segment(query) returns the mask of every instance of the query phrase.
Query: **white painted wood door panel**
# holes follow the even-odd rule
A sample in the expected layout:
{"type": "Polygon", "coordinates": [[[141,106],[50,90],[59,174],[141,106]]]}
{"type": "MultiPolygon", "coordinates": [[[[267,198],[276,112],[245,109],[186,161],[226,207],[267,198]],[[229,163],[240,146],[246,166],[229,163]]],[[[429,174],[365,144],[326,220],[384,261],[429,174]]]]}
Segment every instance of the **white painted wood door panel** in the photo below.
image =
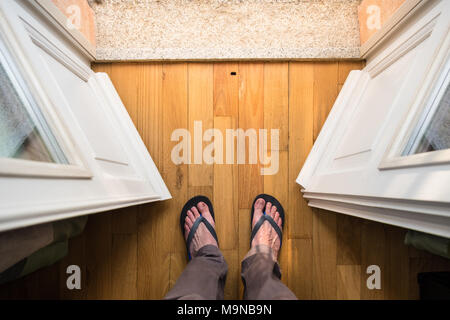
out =
{"type": "Polygon", "coordinates": [[[380,125],[386,121],[388,115],[392,108],[395,108],[395,102],[401,93],[402,86],[406,81],[409,76],[422,76],[413,68],[420,60],[420,52],[428,48],[426,39],[416,47],[412,49],[390,66],[371,79],[363,89],[363,94],[360,100],[357,102],[359,106],[355,111],[350,120],[353,125],[343,128],[345,132],[341,141],[337,148],[334,160],[336,161],[340,159],[365,152],[370,152],[373,148],[382,127],[380,125]]]}
{"type": "Polygon", "coordinates": [[[310,200],[309,205],[314,206],[450,237],[450,150],[442,150],[407,156],[402,155],[405,142],[417,123],[417,118],[429,109],[429,101],[436,99],[436,88],[441,88],[448,70],[450,51],[450,1],[430,0],[401,24],[369,58],[366,67],[360,71],[353,71],[347,80],[297,180],[304,189],[304,196],[310,200]],[[436,154],[442,161],[432,161],[436,154]]]}
{"type": "Polygon", "coordinates": [[[17,77],[23,79],[24,87],[35,102],[67,159],[67,163],[37,161],[20,159],[0,158],[0,231],[133,205],[170,198],[170,194],[107,74],[95,74],[90,68],[90,60],[67,40],[67,36],[36,9],[37,1],[1,0],[0,5],[0,39],[2,47],[9,53],[7,62],[17,66],[17,77]]]}

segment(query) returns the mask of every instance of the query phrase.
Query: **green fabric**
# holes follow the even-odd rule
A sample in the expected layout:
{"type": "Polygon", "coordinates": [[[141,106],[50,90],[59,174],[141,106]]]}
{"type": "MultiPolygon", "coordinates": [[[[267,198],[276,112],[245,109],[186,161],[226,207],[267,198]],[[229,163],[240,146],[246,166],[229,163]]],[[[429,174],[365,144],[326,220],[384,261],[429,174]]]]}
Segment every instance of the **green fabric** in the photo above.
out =
{"type": "Polygon", "coordinates": [[[82,233],[87,222],[88,216],[79,217],[58,221],[52,223],[53,229],[53,242],[36,251],[28,257],[18,262],[0,274],[0,284],[14,280],[29,274],[41,268],[52,265],[67,255],[68,251],[68,240],[82,233]]]}
{"type": "Polygon", "coordinates": [[[26,263],[26,259],[23,259],[17,263],[1,273],[0,274],[0,285],[2,284],[18,278],[20,277],[26,263]]]}
{"type": "Polygon", "coordinates": [[[450,259],[450,239],[445,238],[416,231],[409,230],[406,235],[404,241],[406,245],[411,245],[420,250],[425,250],[433,254],[441,256],[445,258],[450,259]]]}
{"type": "Polygon", "coordinates": [[[53,242],[56,242],[66,240],[76,236],[82,233],[87,222],[88,216],[79,217],[53,222],[53,228],[54,238],[53,242]]]}
{"type": "Polygon", "coordinates": [[[46,246],[38,250],[28,257],[20,261],[6,270],[0,274],[0,284],[15,280],[22,277],[27,275],[39,269],[53,264],[67,255],[68,251],[68,240],[65,241],[53,243],[46,246]]]}
{"type": "Polygon", "coordinates": [[[66,239],[65,241],[53,243],[37,251],[27,258],[23,270],[19,277],[22,277],[35,271],[41,268],[49,266],[53,264],[66,256],[68,252],[68,242],[66,239]]]}

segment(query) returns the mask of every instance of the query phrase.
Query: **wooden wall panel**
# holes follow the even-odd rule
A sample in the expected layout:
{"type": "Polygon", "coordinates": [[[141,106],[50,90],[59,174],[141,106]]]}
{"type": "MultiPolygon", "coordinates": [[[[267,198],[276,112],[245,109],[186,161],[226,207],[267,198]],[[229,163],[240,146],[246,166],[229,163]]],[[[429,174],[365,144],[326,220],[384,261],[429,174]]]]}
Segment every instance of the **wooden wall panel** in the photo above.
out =
{"type": "MultiPolygon", "coordinates": [[[[239,63],[239,79],[240,83],[239,90],[239,120],[238,127],[244,130],[253,129],[257,130],[263,127],[264,123],[264,63],[239,63]]],[[[261,164],[249,164],[249,157],[251,152],[246,147],[246,166],[239,165],[239,208],[250,208],[255,196],[263,192],[263,177],[260,173],[261,164]]],[[[246,139],[248,147],[248,139],[246,139]]]]}
{"type": "Polygon", "coordinates": [[[188,183],[189,187],[202,186],[213,186],[213,165],[203,163],[203,149],[211,142],[203,142],[203,132],[214,127],[213,114],[213,65],[201,63],[192,63],[188,65],[188,125],[189,131],[193,135],[192,139],[193,143],[192,147],[191,164],[189,166],[188,183]],[[197,122],[201,124],[201,132],[198,128],[199,134],[195,135],[194,123],[197,122]],[[195,136],[198,136],[198,141],[195,141],[195,136]]]}
{"type": "Polygon", "coordinates": [[[289,183],[289,214],[287,218],[287,230],[290,238],[312,238],[312,209],[307,205],[307,201],[302,197],[301,188],[295,181],[313,145],[314,115],[314,63],[295,63],[291,62],[289,68],[289,183]]]}
{"type": "Polygon", "coordinates": [[[170,282],[169,289],[173,286],[186,263],[187,257],[183,235],[181,233],[179,223],[179,216],[180,210],[187,200],[188,188],[188,164],[183,164],[177,165],[172,161],[171,156],[172,149],[178,142],[171,141],[171,137],[174,130],[182,128],[188,128],[188,67],[186,63],[163,64],[162,100],[163,112],[163,163],[162,176],[173,198],[166,202],[164,213],[165,219],[169,219],[170,223],[169,232],[165,232],[164,238],[160,240],[170,243],[170,263],[169,274],[170,282]]]}

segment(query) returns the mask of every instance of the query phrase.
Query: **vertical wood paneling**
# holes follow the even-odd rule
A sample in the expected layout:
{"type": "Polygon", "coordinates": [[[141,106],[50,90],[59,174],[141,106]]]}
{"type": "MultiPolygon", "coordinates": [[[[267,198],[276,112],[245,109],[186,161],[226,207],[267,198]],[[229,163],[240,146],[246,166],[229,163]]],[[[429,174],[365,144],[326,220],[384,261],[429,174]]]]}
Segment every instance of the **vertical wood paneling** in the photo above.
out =
{"type": "Polygon", "coordinates": [[[337,265],[337,299],[344,300],[360,300],[360,293],[361,265],[337,265]]]}
{"type": "Polygon", "coordinates": [[[222,250],[223,254],[228,266],[228,270],[227,279],[225,284],[224,295],[224,300],[236,300],[240,299],[239,292],[240,274],[240,265],[238,257],[238,252],[237,248],[232,250],[222,250]]]}
{"type": "Polygon", "coordinates": [[[185,252],[177,251],[179,252],[172,252],[170,255],[170,275],[169,290],[176,282],[179,276],[180,276],[184,269],[187,263],[187,256],[185,252]]]}
{"type": "Polygon", "coordinates": [[[314,209],[313,216],[313,281],[314,285],[313,290],[313,299],[337,299],[337,290],[336,249],[337,245],[336,238],[336,213],[314,209]]]}
{"type": "Polygon", "coordinates": [[[137,293],[139,299],[160,299],[168,292],[170,279],[170,234],[169,237],[166,230],[173,230],[175,233],[180,228],[167,218],[165,214],[167,205],[164,201],[163,203],[151,204],[141,206],[139,210],[138,241],[137,255],[138,259],[137,264],[138,269],[137,278],[137,293]]]}
{"type": "Polygon", "coordinates": [[[312,299],[313,289],[316,284],[313,281],[313,262],[312,258],[313,248],[312,239],[289,239],[287,243],[284,244],[285,248],[283,249],[288,249],[288,286],[300,300],[312,299]]]}
{"type": "MultiPolygon", "coordinates": [[[[239,246],[238,253],[239,263],[243,260],[250,248],[251,223],[251,214],[249,209],[239,209],[239,246]]],[[[239,298],[243,297],[244,288],[242,283],[240,280],[239,285],[239,298]]],[[[241,265],[239,264],[239,271],[240,269],[241,265]]]]}
{"type": "MultiPolygon", "coordinates": [[[[214,164],[214,204],[220,214],[218,218],[219,225],[217,226],[221,248],[228,249],[236,249],[236,258],[237,260],[239,236],[231,237],[228,235],[232,234],[238,235],[239,230],[239,185],[238,166],[236,162],[236,155],[237,145],[234,146],[234,159],[233,164],[226,164],[226,129],[237,129],[239,114],[239,65],[236,63],[214,63],[214,127],[222,132],[223,140],[223,164],[214,164]]],[[[231,270],[240,270],[237,267],[231,270]]]]}
{"type": "Polygon", "coordinates": [[[361,220],[354,217],[343,215],[337,215],[337,265],[361,265],[361,220]]]}
{"type": "MultiPolygon", "coordinates": [[[[288,214],[289,192],[289,183],[288,185],[289,171],[288,139],[289,133],[289,67],[289,63],[266,63],[264,67],[264,127],[267,131],[268,138],[267,145],[267,149],[272,157],[272,162],[277,160],[272,154],[278,153],[278,173],[271,175],[264,175],[264,193],[272,195],[278,199],[283,206],[286,212],[285,216],[288,214]],[[278,130],[279,134],[279,143],[278,148],[272,149],[271,140],[271,130],[278,130]]],[[[284,231],[283,236],[284,245],[280,252],[279,262],[283,275],[282,280],[286,285],[288,282],[288,254],[289,250],[287,246],[288,233],[284,231]]],[[[285,231],[287,230],[286,218],[285,218],[285,231]]],[[[269,164],[264,166],[268,168],[269,164]]]]}
{"type": "Polygon", "coordinates": [[[103,214],[91,215],[87,223],[85,232],[86,236],[86,299],[112,299],[112,244],[111,221],[111,213],[101,213],[103,214]]]}
{"type": "Polygon", "coordinates": [[[189,181],[188,186],[213,186],[213,166],[209,164],[203,163],[203,148],[211,142],[203,143],[203,133],[207,130],[213,128],[213,65],[201,63],[189,63],[188,68],[188,127],[192,137],[192,149],[191,164],[188,169],[189,171],[188,177],[189,181]],[[202,126],[202,132],[198,134],[198,140],[197,142],[194,133],[194,121],[200,122],[202,126]]]}
{"type": "MultiPolygon", "coordinates": [[[[237,249],[238,237],[233,235],[238,235],[238,208],[234,205],[237,202],[235,190],[239,187],[235,178],[237,175],[237,165],[233,164],[214,164],[214,186],[213,190],[214,196],[213,198],[217,225],[216,228],[221,248],[226,250],[231,249],[237,249]]],[[[226,129],[233,129],[234,127],[233,119],[230,117],[214,117],[214,127],[222,133],[223,137],[225,136],[226,129]]],[[[215,140],[216,153],[220,147],[219,143],[215,140]]],[[[225,154],[225,143],[222,146],[224,156],[225,154]]]]}
{"type": "Polygon", "coordinates": [[[173,232],[165,233],[165,237],[160,241],[167,241],[171,243],[171,250],[169,274],[170,283],[169,287],[173,286],[181,272],[182,266],[186,265],[187,261],[186,256],[185,242],[178,225],[180,210],[187,200],[188,172],[188,168],[186,164],[177,165],[172,162],[171,155],[172,148],[178,143],[171,141],[172,132],[178,128],[188,128],[188,88],[187,67],[187,63],[171,63],[169,64],[163,64],[162,99],[163,111],[163,178],[173,198],[166,203],[164,214],[166,219],[170,219],[173,232]]]}
{"type": "MultiPolygon", "coordinates": [[[[110,77],[149,151],[152,155],[156,165],[161,169],[162,140],[160,135],[162,120],[161,107],[162,85],[162,66],[158,64],[150,64],[146,65],[130,63],[131,64],[115,65],[109,70],[102,70],[110,73],[110,77]]],[[[147,243],[140,236],[139,230],[143,230],[138,225],[138,220],[145,220],[139,206],[120,210],[112,216],[113,250],[113,256],[112,275],[113,279],[123,279],[118,282],[113,282],[112,287],[113,298],[125,298],[129,296],[140,297],[146,291],[145,286],[146,282],[137,283],[137,279],[147,279],[145,271],[140,273],[143,268],[138,264],[151,265],[151,263],[139,262],[137,258],[139,253],[144,256],[147,252],[149,255],[160,256],[158,251],[145,252],[152,246],[138,245],[139,238],[143,245],[147,243]],[[128,261],[125,266],[120,263],[124,260],[128,261]]]]}
{"type": "Polygon", "coordinates": [[[138,101],[143,88],[139,85],[141,82],[143,66],[139,64],[133,63],[125,63],[119,68],[112,66],[111,69],[111,79],[113,83],[133,122],[138,129],[139,130],[141,126],[139,125],[138,116],[139,110],[138,101]]]}
{"type": "Polygon", "coordinates": [[[128,234],[122,233],[114,234],[112,235],[111,256],[111,273],[112,285],[111,283],[112,290],[111,295],[112,299],[137,299],[137,237],[136,232],[128,234]]]}
{"type": "MultiPolygon", "coordinates": [[[[245,131],[248,129],[253,129],[257,130],[263,127],[264,123],[263,111],[264,107],[264,63],[239,63],[239,79],[240,83],[239,92],[239,127],[245,131]]],[[[249,164],[249,153],[251,152],[247,146],[246,151],[246,165],[239,165],[239,208],[250,208],[255,196],[263,192],[263,177],[260,173],[260,164],[249,164]]],[[[248,139],[246,139],[248,146],[248,139]]]]}
{"type": "Polygon", "coordinates": [[[289,63],[266,63],[264,66],[264,128],[268,130],[268,135],[270,139],[270,129],[279,129],[279,145],[278,150],[287,151],[288,149],[289,123],[289,76],[289,63]]]}
{"type": "Polygon", "coordinates": [[[312,210],[307,204],[306,200],[302,197],[301,188],[295,181],[313,145],[314,98],[314,63],[290,63],[289,74],[289,183],[289,213],[287,217],[289,238],[311,238],[312,234],[312,210]]]}
{"type": "Polygon", "coordinates": [[[214,69],[214,116],[230,116],[237,117],[238,113],[239,99],[239,63],[216,63],[213,65],[214,69]],[[230,73],[237,73],[233,75],[230,73]]]}
{"type": "MultiPolygon", "coordinates": [[[[384,299],[385,297],[384,293],[386,288],[386,254],[387,250],[385,230],[384,225],[375,222],[363,221],[361,228],[361,270],[362,274],[361,281],[361,299],[384,299]],[[381,271],[381,290],[375,289],[370,290],[367,286],[367,279],[370,275],[366,273],[367,269],[369,265],[378,265],[381,271]]],[[[406,273],[404,277],[408,277],[406,273]]]]}
{"type": "Polygon", "coordinates": [[[409,285],[409,261],[408,250],[405,250],[404,238],[407,230],[395,227],[385,228],[387,249],[385,277],[385,299],[393,299],[397,300],[402,299],[408,299],[409,285]]]}
{"type": "MultiPolygon", "coordinates": [[[[161,173],[162,170],[163,146],[162,132],[163,130],[162,87],[162,64],[156,63],[150,63],[142,65],[140,80],[138,87],[138,130],[153,160],[161,173]]],[[[117,69],[121,65],[115,65],[117,69]]]]}
{"type": "MultiPolygon", "coordinates": [[[[138,207],[133,207],[116,211],[111,216],[111,275],[112,279],[121,279],[121,281],[111,281],[111,298],[116,299],[125,299],[128,297],[137,297],[137,284],[136,282],[138,269],[137,262],[137,217],[138,207]]],[[[141,100],[145,97],[145,89],[146,67],[140,64],[131,63],[127,63],[118,68],[112,65],[109,70],[103,70],[110,73],[110,77],[130,116],[137,129],[142,133],[145,126],[143,120],[145,116],[145,101],[141,100]]]]}
{"type": "Polygon", "coordinates": [[[314,64],[314,122],[313,133],[314,141],[316,140],[324,123],[336,99],[338,92],[338,63],[334,62],[318,62],[314,64]]]}
{"type": "Polygon", "coordinates": [[[288,243],[287,220],[286,218],[289,213],[288,208],[288,151],[279,151],[279,170],[277,174],[273,175],[268,175],[264,176],[264,193],[272,195],[278,199],[283,206],[285,213],[285,224],[283,232],[283,244],[281,249],[279,253],[279,258],[278,260],[283,273],[283,277],[282,279],[285,284],[287,284],[288,275],[289,269],[288,267],[289,249],[287,245],[288,243]]]}
{"type": "Polygon", "coordinates": [[[125,208],[117,210],[113,212],[112,217],[111,226],[113,234],[135,234],[137,231],[137,214],[140,206],[132,206],[134,207],[125,208]]]}
{"type": "MultiPolygon", "coordinates": [[[[336,299],[337,295],[337,272],[336,268],[337,262],[337,233],[336,214],[320,210],[313,210],[313,280],[315,284],[313,290],[313,298],[318,299],[336,299]]],[[[313,125],[313,138],[316,139],[332,107],[337,96],[338,84],[338,63],[330,62],[320,62],[314,64],[314,78],[313,113],[314,122],[313,125]]]]}
{"type": "MultiPolygon", "coordinates": [[[[213,186],[192,186],[188,187],[188,194],[187,198],[189,199],[195,196],[199,195],[203,195],[207,197],[212,201],[213,201],[213,186]]],[[[215,203],[214,206],[215,208],[215,203]]]]}
{"type": "Polygon", "coordinates": [[[86,271],[85,238],[86,232],[83,232],[82,234],[74,238],[69,241],[69,250],[68,254],[64,259],[60,261],[59,266],[59,275],[60,291],[59,295],[61,299],[75,299],[80,300],[86,298],[86,275],[86,271]],[[66,285],[68,275],[66,272],[69,265],[76,265],[80,267],[81,275],[81,290],[69,290],[66,285]]]}
{"type": "Polygon", "coordinates": [[[352,70],[360,70],[364,67],[365,63],[360,61],[341,61],[339,62],[338,63],[338,85],[343,85],[345,82],[349,74],[352,70]]]}

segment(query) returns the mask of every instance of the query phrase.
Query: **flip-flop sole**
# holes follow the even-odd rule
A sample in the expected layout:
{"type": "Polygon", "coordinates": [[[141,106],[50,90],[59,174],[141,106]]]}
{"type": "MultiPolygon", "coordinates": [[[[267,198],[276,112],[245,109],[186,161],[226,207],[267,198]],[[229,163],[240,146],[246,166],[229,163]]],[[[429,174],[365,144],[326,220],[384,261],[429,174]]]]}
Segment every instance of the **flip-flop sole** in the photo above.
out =
{"type": "MultiPolygon", "coordinates": [[[[284,227],[285,218],[285,214],[284,209],[280,202],[274,197],[270,195],[266,194],[261,194],[257,196],[256,196],[252,204],[251,211],[251,226],[253,222],[254,211],[254,207],[255,203],[259,198],[265,199],[265,203],[270,202],[277,207],[277,210],[279,214],[282,221],[281,231],[284,227]]],[[[265,211],[265,206],[263,212],[264,213],[265,211]]]]}
{"type": "MultiPolygon", "coordinates": [[[[191,209],[192,207],[196,207],[199,202],[203,202],[208,206],[210,214],[215,222],[215,217],[212,203],[208,197],[201,195],[192,198],[187,201],[183,207],[181,211],[180,218],[180,223],[181,231],[184,239],[185,232],[184,227],[184,226],[187,214],[187,211],[191,209]]],[[[190,254],[188,250],[188,256],[190,259],[190,254]]]]}

